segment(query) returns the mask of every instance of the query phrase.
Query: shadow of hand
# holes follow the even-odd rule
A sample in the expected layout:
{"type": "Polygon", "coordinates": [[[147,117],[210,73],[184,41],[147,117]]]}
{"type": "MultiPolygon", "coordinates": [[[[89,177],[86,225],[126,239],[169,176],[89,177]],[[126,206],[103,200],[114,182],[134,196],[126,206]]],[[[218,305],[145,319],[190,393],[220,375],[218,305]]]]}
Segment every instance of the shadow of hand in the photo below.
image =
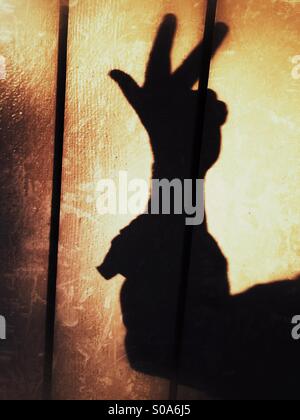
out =
{"type": "MultiPolygon", "coordinates": [[[[201,56],[203,51],[203,46],[201,42],[174,73],[171,68],[171,52],[178,22],[174,15],[167,15],[161,24],[152,49],[146,71],[144,84],[141,88],[131,76],[119,70],[113,70],[110,74],[113,80],[117,82],[128,101],[135,110],[149,135],[154,157],[154,177],[171,179],[180,178],[190,178],[190,169],[192,146],[194,139],[197,110],[198,92],[192,89],[199,77],[201,56]],[[170,161],[170,148],[172,148],[174,160],[170,161]]],[[[218,101],[215,93],[209,90],[208,101],[208,113],[211,107],[213,114],[213,127],[218,129],[225,122],[227,114],[226,104],[218,101]]],[[[206,170],[217,161],[220,151],[220,136],[212,132],[211,139],[216,139],[214,146],[210,144],[210,157],[203,172],[204,178],[206,170]]],[[[216,34],[213,54],[222,43],[228,31],[228,26],[219,22],[216,26],[216,34]]]]}
{"type": "MultiPolygon", "coordinates": [[[[113,240],[111,248],[98,271],[108,280],[121,273],[126,279],[121,292],[121,305],[124,324],[127,330],[126,349],[129,362],[136,371],[167,378],[173,377],[174,363],[174,344],[182,266],[182,255],[185,229],[184,216],[175,214],[165,215],[143,214],[121,231],[120,235],[113,240]]],[[[119,70],[112,71],[111,76],[118,84],[128,101],[135,110],[149,135],[154,157],[153,179],[190,179],[196,125],[198,93],[192,89],[199,77],[203,44],[198,45],[174,73],[171,69],[171,51],[176,31],[176,16],[169,15],[164,18],[157,34],[147,66],[144,85],[140,87],[129,75],[119,70]]],[[[199,307],[199,296],[208,295],[213,299],[221,297],[229,297],[226,260],[214,239],[210,236],[204,223],[197,231],[197,266],[191,275],[191,283],[196,297],[194,306],[199,307]]],[[[218,158],[221,146],[221,127],[227,116],[227,109],[225,104],[217,100],[217,95],[209,90],[207,98],[205,129],[202,146],[201,172],[204,178],[206,172],[218,158]]],[[[220,46],[228,31],[227,25],[221,23],[216,25],[216,37],[213,52],[220,46]]],[[[199,314],[195,308],[195,318],[197,323],[199,314]]]]}

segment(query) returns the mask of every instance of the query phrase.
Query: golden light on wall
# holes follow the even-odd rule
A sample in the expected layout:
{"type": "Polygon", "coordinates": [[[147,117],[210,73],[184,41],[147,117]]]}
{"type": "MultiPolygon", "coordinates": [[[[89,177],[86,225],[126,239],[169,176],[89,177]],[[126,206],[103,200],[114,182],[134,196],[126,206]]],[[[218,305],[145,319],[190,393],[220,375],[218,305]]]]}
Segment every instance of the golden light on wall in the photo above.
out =
{"type": "MultiPolygon", "coordinates": [[[[54,145],[59,12],[59,4],[70,4],[63,169],[53,384],[54,396],[60,399],[165,399],[169,397],[169,380],[144,375],[130,367],[124,343],[126,333],[120,305],[120,292],[125,279],[120,275],[107,283],[97,270],[119,231],[130,224],[136,216],[125,214],[100,216],[97,207],[99,181],[106,179],[118,182],[120,171],[126,171],[130,179],[151,180],[153,159],[150,140],[137,115],[109,75],[112,69],[122,69],[143,85],[146,66],[155,35],[164,15],[172,13],[178,17],[178,27],[172,57],[173,69],[178,66],[203,36],[207,0],[45,0],[0,0],[0,164],[1,176],[0,231],[1,279],[0,309],[6,310],[13,329],[14,342],[11,348],[0,354],[0,367],[9,360],[10,368],[0,379],[0,400],[15,395],[37,398],[41,395],[44,343],[54,145]]],[[[300,31],[299,26],[300,0],[218,0],[217,20],[229,25],[230,33],[212,61],[209,85],[227,105],[229,114],[222,131],[222,153],[206,179],[206,200],[209,231],[219,244],[229,264],[229,277],[232,293],[236,294],[257,284],[292,278],[300,274],[300,224],[299,220],[300,140],[300,31]]],[[[189,278],[194,297],[186,302],[197,325],[203,319],[194,315],[192,299],[198,308],[198,290],[189,278]]],[[[210,251],[192,255],[193,263],[201,270],[210,251]]],[[[184,244],[181,240],[174,244],[177,250],[184,244]]],[[[150,258],[151,265],[161,261],[150,258]]],[[[218,353],[227,350],[218,345],[218,353]]]]}
{"type": "Polygon", "coordinates": [[[198,43],[203,34],[205,10],[205,1],[183,0],[152,0],[148,2],[137,0],[81,0],[70,9],[70,28],[68,46],[69,57],[68,66],[64,165],[59,268],[56,340],[55,393],[61,398],[69,396],[83,398],[99,395],[103,398],[168,398],[169,384],[161,379],[147,378],[129,368],[124,345],[125,332],[120,309],[120,291],[124,279],[120,276],[110,282],[105,282],[96,269],[108,252],[112,239],[135,217],[130,215],[102,216],[97,213],[96,201],[99,196],[97,186],[100,180],[108,178],[117,181],[120,171],[128,171],[129,177],[150,180],[153,160],[149,139],[144,128],[117,86],[109,77],[109,72],[114,69],[121,69],[132,75],[139,84],[143,85],[146,66],[157,29],[164,15],[171,12],[177,15],[179,24],[173,56],[173,65],[175,69],[198,43]]]}
{"type": "Polygon", "coordinates": [[[235,1],[219,0],[218,18],[230,26],[230,35],[212,65],[210,85],[227,104],[229,109],[228,121],[223,130],[223,150],[220,160],[211,171],[207,183],[207,204],[210,230],[219,242],[229,262],[231,289],[234,294],[256,284],[295,277],[300,271],[300,228],[299,217],[300,195],[298,186],[300,178],[300,120],[299,116],[300,102],[299,92],[300,86],[296,58],[300,53],[300,36],[299,21],[300,5],[295,2],[239,0],[235,1]]]}
{"type": "Polygon", "coordinates": [[[1,345],[0,364],[1,378],[0,383],[0,399],[37,399],[41,396],[45,326],[46,298],[48,267],[49,235],[52,183],[56,86],[57,36],[58,32],[59,0],[0,0],[0,176],[1,180],[0,191],[1,198],[0,211],[0,244],[1,264],[0,271],[1,283],[0,306],[8,321],[8,340],[1,345]]]}

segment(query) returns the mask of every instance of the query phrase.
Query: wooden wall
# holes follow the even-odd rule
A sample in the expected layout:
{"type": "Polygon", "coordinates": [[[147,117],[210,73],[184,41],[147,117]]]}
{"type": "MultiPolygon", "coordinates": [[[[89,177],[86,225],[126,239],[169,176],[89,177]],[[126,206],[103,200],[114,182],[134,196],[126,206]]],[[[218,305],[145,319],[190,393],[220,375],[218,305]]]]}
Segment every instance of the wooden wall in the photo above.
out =
{"type": "Polygon", "coordinates": [[[1,283],[0,302],[1,314],[6,317],[8,326],[7,341],[0,342],[0,399],[40,399],[42,387],[46,297],[48,268],[49,227],[50,221],[55,112],[57,44],[59,9],[59,1],[29,0],[8,0],[0,2],[0,53],[5,61],[5,73],[0,81],[0,178],[0,250],[1,260],[0,271],[1,283]]]}
{"type": "MultiPolygon", "coordinates": [[[[61,399],[169,399],[171,381],[139,373],[129,366],[124,343],[126,333],[120,305],[120,294],[125,279],[120,275],[107,283],[97,270],[108,252],[112,241],[135,218],[129,215],[101,216],[97,210],[99,180],[109,178],[117,181],[120,171],[127,171],[130,178],[151,179],[153,157],[148,136],[139,119],[108,74],[112,69],[121,69],[131,74],[141,86],[145,76],[145,68],[156,31],[164,15],[174,12],[179,23],[172,59],[175,69],[203,36],[206,1],[184,0],[70,0],[67,85],[58,273],[53,376],[53,398],[61,399]]],[[[258,284],[294,278],[299,274],[299,164],[299,81],[296,57],[300,55],[298,22],[300,5],[296,1],[272,0],[218,0],[217,20],[229,25],[230,33],[212,62],[209,86],[228,107],[228,117],[223,127],[220,156],[206,176],[207,239],[214,238],[214,251],[223,272],[226,262],[229,266],[220,288],[228,286],[227,292],[236,295],[258,284]]],[[[59,0],[0,0],[0,54],[5,60],[6,75],[0,81],[0,172],[1,176],[0,227],[1,280],[0,311],[8,319],[8,341],[0,341],[0,399],[40,399],[42,394],[45,320],[55,121],[59,0]]],[[[186,306],[185,339],[182,350],[184,357],[189,341],[196,300],[193,277],[191,273],[186,306]]],[[[213,398],[186,377],[177,394],[178,399],[206,399],[213,398]]],[[[191,261],[192,268],[204,262],[196,249],[197,241],[194,237],[191,261]]]]}
{"type": "MultiPolygon", "coordinates": [[[[300,179],[299,114],[299,78],[297,69],[299,45],[299,16],[300,6],[297,2],[273,1],[218,0],[217,19],[229,25],[229,34],[211,64],[209,87],[227,107],[227,119],[222,128],[220,157],[206,175],[206,199],[207,229],[200,240],[198,229],[194,231],[186,312],[181,369],[183,373],[200,370],[198,377],[207,377],[214,395],[223,399],[298,399],[297,384],[299,374],[296,361],[300,345],[291,339],[291,320],[298,309],[299,289],[299,209],[300,196],[296,184],[300,179]]],[[[208,149],[215,147],[210,126],[212,106],[207,103],[207,116],[208,149]]],[[[200,159],[205,158],[205,150],[200,159]]]]}
{"type": "Polygon", "coordinates": [[[129,72],[142,86],[144,79],[145,68],[156,31],[166,13],[177,14],[179,26],[173,58],[173,64],[176,68],[202,37],[205,11],[205,2],[173,0],[169,2],[154,0],[146,4],[138,0],[104,1],[82,0],[70,10],[69,52],[62,204],[57,307],[55,364],[54,369],[54,394],[56,398],[67,398],[166,399],[169,395],[169,383],[165,380],[147,377],[132,370],[128,364],[124,344],[125,334],[120,307],[120,292],[124,279],[119,276],[107,283],[99,274],[96,268],[100,265],[108,251],[113,238],[130,223],[134,216],[102,216],[97,213],[96,200],[100,197],[96,187],[101,179],[111,178],[117,181],[119,171],[128,171],[129,177],[150,180],[153,160],[148,135],[116,84],[109,78],[109,72],[116,68],[129,72]]]}
{"type": "Polygon", "coordinates": [[[219,0],[217,19],[227,22],[230,28],[230,32],[218,56],[212,63],[210,86],[228,106],[229,113],[227,122],[223,129],[222,154],[207,179],[207,203],[209,218],[209,226],[213,236],[217,237],[223,251],[230,262],[229,273],[232,293],[238,293],[258,283],[267,283],[275,280],[295,277],[300,272],[299,251],[299,231],[298,214],[299,192],[294,186],[300,175],[299,160],[299,81],[296,77],[296,58],[299,53],[299,32],[298,21],[300,5],[292,1],[235,1],[219,0]]]}

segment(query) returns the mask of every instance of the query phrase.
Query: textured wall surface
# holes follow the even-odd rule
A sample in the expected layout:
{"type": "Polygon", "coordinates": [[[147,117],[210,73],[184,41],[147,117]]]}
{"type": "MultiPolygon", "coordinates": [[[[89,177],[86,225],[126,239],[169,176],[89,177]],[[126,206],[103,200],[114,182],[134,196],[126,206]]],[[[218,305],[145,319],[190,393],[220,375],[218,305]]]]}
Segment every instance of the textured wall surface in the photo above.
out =
{"type": "Polygon", "coordinates": [[[175,13],[178,17],[179,25],[172,65],[177,66],[202,37],[204,10],[205,2],[175,0],[143,2],[139,0],[105,0],[101,1],[81,0],[70,11],[69,53],[63,188],[56,332],[55,375],[55,398],[113,398],[120,399],[167,398],[169,389],[167,381],[146,377],[129,369],[124,344],[125,333],[120,310],[120,292],[123,281],[121,277],[106,283],[96,270],[109,250],[111,240],[132,220],[133,216],[98,216],[96,206],[98,182],[103,178],[117,179],[119,170],[129,171],[129,177],[149,180],[151,175],[152,155],[147,135],[137,117],[116,85],[108,76],[109,71],[118,68],[130,73],[139,83],[143,83],[146,63],[159,24],[166,13],[175,13]]]}
{"type": "MultiPolygon", "coordinates": [[[[207,245],[200,250],[201,238],[196,229],[194,234],[181,367],[183,374],[197,372],[187,378],[197,384],[205,382],[212,395],[222,399],[299,399],[298,384],[299,373],[298,366],[299,343],[291,339],[291,319],[299,311],[300,235],[299,211],[300,197],[298,185],[300,180],[299,111],[299,61],[299,23],[300,3],[295,1],[218,0],[217,20],[225,22],[229,27],[229,34],[212,63],[209,85],[227,105],[228,113],[227,120],[222,129],[221,152],[219,158],[206,177],[206,201],[208,230],[214,239],[207,240],[207,245]]],[[[212,110],[207,106],[207,121],[212,110]]]]}
{"type": "Polygon", "coordinates": [[[0,341],[0,399],[35,399],[40,397],[43,374],[43,362],[49,229],[51,196],[53,148],[56,86],[56,68],[58,21],[58,1],[30,0],[0,0],[0,53],[3,62],[0,84],[0,173],[1,180],[0,191],[0,253],[1,257],[0,274],[1,279],[0,312],[7,320],[7,341],[0,341]]]}
{"type": "MultiPolygon", "coordinates": [[[[194,235],[183,346],[180,384],[178,397],[184,399],[207,399],[216,397],[204,384],[204,371],[214,383],[216,395],[254,395],[283,396],[282,392],[298,397],[293,381],[299,377],[295,361],[300,353],[290,340],[290,319],[298,309],[298,282],[291,281],[300,274],[299,180],[300,176],[299,118],[300,58],[299,26],[300,0],[219,0],[217,19],[229,25],[230,33],[212,62],[209,85],[228,107],[228,118],[222,129],[222,146],[220,156],[206,177],[206,199],[208,230],[202,226],[201,236],[194,235]],[[228,296],[230,287],[232,305],[225,308],[210,306],[211,299],[228,296]],[[289,280],[277,287],[274,280],[289,280]],[[248,289],[261,283],[266,284],[263,288],[248,289]]],[[[168,399],[170,385],[168,380],[144,375],[130,368],[124,343],[126,333],[119,300],[124,278],[119,276],[107,283],[96,270],[107,254],[113,238],[135,218],[130,215],[98,215],[99,181],[107,178],[117,181],[120,171],[127,171],[130,178],[150,180],[154,158],[146,131],[117,86],[108,75],[112,69],[123,69],[142,85],[148,56],[159,24],[166,13],[176,13],[179,23],[172,60],[175,69],[203,35],[205,0],[70,0],[70,7],[63,185],[57,295],[53,396],[58,399],[168,399]]],[[[46,294],[55,112],[59,0],[0,0],[0,257],[0,315],[6,315],[9,339],[0,342],[0,399],[38,399],[42,395],[46,294]]]]}
{"type": "Polygon", "coordinates": [[[232,293],[240,292],[256,284],[294,277],[300,272],[300,234],[299,213],[300,195],[298,187],[300,176],[299,113],[300,99],[299,95],[300,81],[296,66],[300,48],[299,38],[300,34],[299,23],[300,4],[296,1],[264,1],[248,0],[235,1],[219,0],[218,19],[230,25],[230,34],[212,65],[210,85],[227,104],[229,109],[229,116],[223,131],[223,148],[221,157],[209,175],[207,183],[207,204],[210,230],[219,243],[229,262],[229,274],[232,293]]]}

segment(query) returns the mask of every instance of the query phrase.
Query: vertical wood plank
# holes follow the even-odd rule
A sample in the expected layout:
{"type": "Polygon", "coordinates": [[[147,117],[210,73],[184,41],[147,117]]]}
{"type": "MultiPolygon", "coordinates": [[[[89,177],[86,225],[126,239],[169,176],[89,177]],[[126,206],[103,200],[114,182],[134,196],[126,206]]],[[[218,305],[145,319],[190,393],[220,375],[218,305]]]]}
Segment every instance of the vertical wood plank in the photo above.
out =
{"type": "Polygon", "coordinates": [[[149,377],[130,368],[124,344],[125,334],[120,306],[120,294],[124,279],[120,276],[108,282],[101,278],[96,268],[101,264],[108,252],[111,242],[134,218],[130,215],[102,216],[97,213],[98,184],[101,179],[118,180],[119,171],[128,171],[129,178],[150,180],[153,160],[148,137],[138,118],[108,74],[115,68],[128,72],[142,85],[147,61],[157,28],[165,14],[174,13],[178,16],[179,25],[173,57],[173,66],[177,67],[202,37],[205,11],[205,2],[174,0],[167,1],[157,0],[149,2],[137,0],[105,0],[101,1],[79,0],[70,10],[68,77],[61,227],[57,305],[56,336],[54,374],[54,397],[60,399],[167,399],[169,395],[169,381],[158,378],[149,377]]]}
{"type": "MultiPolygon", "coordinates": [[[[202,241],[199,230],[195,229],[187,309],[185,337],[182,359],[182,372],[193,371],[199,376],[193,381],[202,391],[217,390],[216,394],[207,393],[210,397],[233,398],[297,399],[297,352],[299,348],[290,338],[290,323],[296,309],[299,296],[299,220],[300,191],[294,188],[300,180],[299,113],[299,3],[291,1],[219,0],[217,20],[227,23],[230,28],[228,39],[211,65],[210,86],[227,105],[228,117],[222,129],[221,153],[206,178],[207,229],[202,227],[202,241]]],[[[211,114],[221,108],[208,103],[206,133],[211,134],[211,114]]],[[[212,136],[208,136],[207,151],[216,146],[211,143],[212,136]]],[[[215,125],[219,114],[215,114],[215,125]]]]}
{"type": "Polygon", "coordinates": [[[299,162],[299,79],[297,79],[297,57],[299,53],[299,31],[298,24],[300,5],[293,1],[261,2],[254,0],[245,2],[239,1],[232,5],[227,0],[220,0],[218,15],[218,19],[227,22],[230,27],[230,34],[226,44],[213,64],[210,85],[228,105],[229,111],[228,120],[223,130],[222,155],[207,178],[207,205],[210,216],[209,223],[213,235],[217,237],[225,254],[229,261],[229,274],[232,293],[238,293],[260,282],[265,283],[283,278],[293,277],[300,272],[299,251],[299,231],[298,216],[299,192],[294,188],[300,175],[299,162]],[[237,228],[239,232],[239,240],[234,240],[237,228]]]}
{"type": "Polygon", "coordinates": [[[43,362],[49,238],[49,230],[51,203],[53,149],[55,114],[57,43],[59,8],[59,1],[29,0],[0,0],[0,50],[1,60],[0,93],[0,172],[1,176],[0,193],[0,248],[1,260],[0,313],[6,317],[7,325],[7,341],[0,341],[0,399],[40,399],[43,377],[43,362]]]}

